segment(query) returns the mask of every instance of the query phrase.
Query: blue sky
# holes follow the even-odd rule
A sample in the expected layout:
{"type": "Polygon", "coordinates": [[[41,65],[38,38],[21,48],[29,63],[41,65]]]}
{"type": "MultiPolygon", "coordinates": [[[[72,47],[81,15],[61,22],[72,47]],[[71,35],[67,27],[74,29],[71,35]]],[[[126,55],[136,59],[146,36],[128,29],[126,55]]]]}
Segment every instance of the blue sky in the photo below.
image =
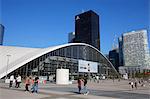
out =
{"type": "MultiPolygon", "coordinates": [[[[150,6],[150,0],[0,0],[0,22],[5,26],[4,45],[16,46],[33,47],[47,47],[62,44],[68,43],[68,33],[74,31],[75,31],[74,19],[75,15],[80,14],[83,10],[85,11],[92,10],[96,12],[100,17],[100,21],[101,51],[106,54],[112,47],[114,37],[116,34],[118,38],[122,33],[134,30],[144,29],[142,28],[150,29],[150,10],[149,12],[150,6]]],[[[117,42],[117,37],[116,40],[117,42]]]]}

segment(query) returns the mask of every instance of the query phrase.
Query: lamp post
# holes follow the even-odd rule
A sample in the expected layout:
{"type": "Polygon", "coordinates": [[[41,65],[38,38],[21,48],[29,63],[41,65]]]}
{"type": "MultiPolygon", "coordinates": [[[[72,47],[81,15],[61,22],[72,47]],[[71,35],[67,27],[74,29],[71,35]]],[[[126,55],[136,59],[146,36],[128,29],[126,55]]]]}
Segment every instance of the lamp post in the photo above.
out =
{"type": "Polygon", "coordinates": [[[7,56],[6,54],[7,58],[7,62],[6,73],[6,80],[7,78],[7,74],[9,62],[9,57],[10,57],[12,56],[8,54],[7,56]]]}

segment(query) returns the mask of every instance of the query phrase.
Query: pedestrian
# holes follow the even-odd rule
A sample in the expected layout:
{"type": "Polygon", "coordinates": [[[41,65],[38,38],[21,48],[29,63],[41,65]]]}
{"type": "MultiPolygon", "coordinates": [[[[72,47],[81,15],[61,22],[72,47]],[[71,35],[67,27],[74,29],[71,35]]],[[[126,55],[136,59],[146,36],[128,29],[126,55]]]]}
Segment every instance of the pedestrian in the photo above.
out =
{"type": "Polygon", "coordinates": [[[144,81],[145,80],[141,79],[141,86],[144,87],[145,85],[144,86],[144,81]]]}
{"type": "Polygon", "coordinates": [[[136,82],[135,80],[134,85],[137,90],[137,81],[136,82]]]}
{"type": "Polygon", "coordinates": [[[88,95],[89,91],[87,89],[87,77],[84,77],[84,81],[83,79],[84,85],[84,89],[83,87],[84,91],[83,89],[84,95],[88,95]]]}
{"type": "Polygon", "coordinates": [[[141,81],[139,79],[139,84],[141,84],[141,81]]]}
{"type": "Polygon", "coordinates": [[[27,76],[25,80],[25,91],[29,91],[29,88],[28,88],[30,84],[30,78],[27,76]]]}
{"type": "Polygon", "coordinates": [[[134,85],[133,81],[132,80],[130,83],[132,89],[133,91],[134,85]]]}
{"type": "Polygon", "coordinates": [[[32,85],[31,91],[32,93],[35,92],[37,93],[38,91],[38,83],[39,77],[35,77],[33,87],[32,85]]]}
{"type": "Polygon", "coordinates": [[[16,83],[15,88],[17,88],[18,84],[17,79],[17,75],[15,79],[15,85],[16,83]]]}
{"type": "Polygon", "coordinates": [[[17,82],[17,86],[15,87],[20,88],[21,78],[21,76],[19,74],[17,78],[16,77],[17,82]]]}
{"type": "Polygon", "coordinates": [[[10,81],[9,88],[11,88],[14,80],[14,75],[11,75],[10,77],[10,81]]]}
{"type": "Polygon", "coordinates": [[[78,78],[78,82],[77,80],[78,84],[78,91],[79,89],[78,93],[81,94],[81,90],[82,82],[81,78],[78,78]]]}
{"type": "Polygon", "coordinates": [[[96,76],[97,82],[98,84],[99,82],[99,76],[96,76]]]}

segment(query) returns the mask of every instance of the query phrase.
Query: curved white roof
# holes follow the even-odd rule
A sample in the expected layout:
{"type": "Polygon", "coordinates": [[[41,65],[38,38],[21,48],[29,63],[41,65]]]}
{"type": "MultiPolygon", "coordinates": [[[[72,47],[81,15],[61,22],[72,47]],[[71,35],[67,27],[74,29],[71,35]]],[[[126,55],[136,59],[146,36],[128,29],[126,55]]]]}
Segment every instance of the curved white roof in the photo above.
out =
{"type": "MultiPolygon", "coordinates": [[[[27,63],[45,54],[60,48],[74,45],[83,45],[91,47],[98,51],[102,55],[108,60],[99,50],[92,46],[87,44],[81,43],[70,43],[68,44],[60,45],[52,47],[44,48],[29,48],[23,47],[7,46],[0,46],[0,78],[4,77],[7,73],[8,74],[13,71],[27,63]]],[[[111,62],[110,64],[112,65],[111,62]]],[[[113,65],[112,67],[114,68],[113,65]]]]}

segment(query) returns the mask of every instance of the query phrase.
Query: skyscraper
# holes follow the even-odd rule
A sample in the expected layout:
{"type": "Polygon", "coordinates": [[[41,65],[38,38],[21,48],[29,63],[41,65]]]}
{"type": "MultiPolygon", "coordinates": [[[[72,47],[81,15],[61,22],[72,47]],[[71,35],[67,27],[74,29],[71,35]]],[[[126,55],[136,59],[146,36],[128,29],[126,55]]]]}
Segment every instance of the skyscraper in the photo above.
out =
{"type": "Polygon", "coordinates": [[[124,64],[123,59],[123,44],[122,37],[120,37],[118,38],[119,50],[119,66],[123,66],[123,62],[124,64]]]}
{"type": "Polygon", "coordinates": [[[91,10],[88,11],[75,16],[75,37],[74,42],[81,43],[86,43],[91,45],[95,47],[100,50],[100,39],[99,24],[99,15],[96,14],[96,13],[91,10]]]}
{"type": "Polygon", "coordinates": [[[4,27],[1,23],[0,26],[0,45],[3,45],[3,41],[4,31],[4,27]]]}
{"type": "Polygon", "coordinates": [[[73,43],[75,36],[75,32],[70,32],[68,35],[68,43],[73,43]]]}
{"type": "Polygon", "coordinates": [[[148,61],[149,61],[148,56],[149,58],[149,50],[148,43],[147,30],[137,30],[139,31],[134,31],[126,33],[124,33],[122,37],[123,39],[123,54],[124,62],[124,66],[139,66],[143,68],[148,66],[150,65],[148,61]]]}
{"type": "Polygon", "coordinates": [[[110,61],[118,72],[119,62],[119,52],[117,47],[116,49],[114,49],[110,51],[109,52],[109,59],[110,61]]]}

